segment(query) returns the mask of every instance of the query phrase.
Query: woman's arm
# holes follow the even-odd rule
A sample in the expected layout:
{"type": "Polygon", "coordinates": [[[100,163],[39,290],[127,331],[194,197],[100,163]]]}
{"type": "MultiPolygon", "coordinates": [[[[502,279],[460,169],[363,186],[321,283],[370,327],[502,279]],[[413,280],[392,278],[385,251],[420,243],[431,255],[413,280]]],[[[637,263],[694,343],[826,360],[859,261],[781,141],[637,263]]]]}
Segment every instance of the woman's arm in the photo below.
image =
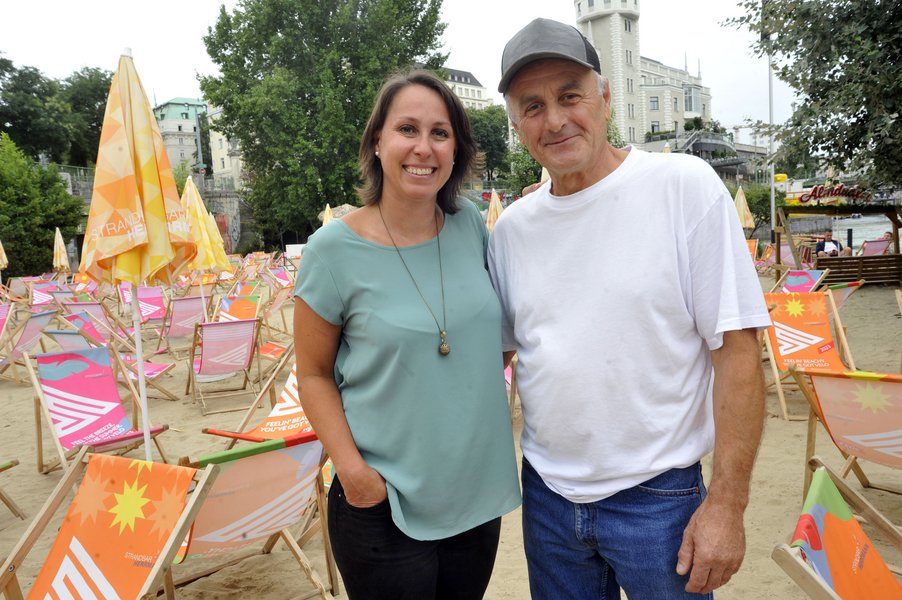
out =
{"type": "Polygon", "coordinates": [[[301,298],[295,298],[294,327],[297,378],[299,398],[306,414],[332,460],[349,504],[362,508],[373,506],[383,501],[387,495],[385,483],[379,473],[367,465],[356,446],[345,416],[339,391],[334,380],[334,365],[342,328],[326,321],[315,312],[301,298]]]}

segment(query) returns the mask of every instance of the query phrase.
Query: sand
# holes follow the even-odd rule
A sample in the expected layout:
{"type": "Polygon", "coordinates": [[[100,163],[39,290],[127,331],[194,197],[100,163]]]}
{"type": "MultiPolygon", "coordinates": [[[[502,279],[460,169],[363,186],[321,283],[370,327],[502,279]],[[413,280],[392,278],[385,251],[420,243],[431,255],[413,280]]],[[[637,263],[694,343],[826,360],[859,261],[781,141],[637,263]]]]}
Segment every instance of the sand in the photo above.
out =
{"type": "MultiPolygon", "coordinates": [[[[787,540],[794,527],[800,509],[806,422],[787,422],[775,416],[780,410],[772,388],[766,400],[770,415],[753,475],[751,502],[746,514],[747,552],[742,569],[716,596],[721,599],[764,600],[802,597],[801,592],[769,557],[774,545],[787,540]]],[[[36,470],[32,387],[0,380],[0,396],[5,416],[0,425],[0,462],[17,456],[22,464],[0,475],[0,485],[28,513],[29,521],[21,521],[0,505],[0,560],[7,555],[62,476],[60,471],[41,476],[36,470]]],[[[852,351],[859,369],[899,373],[902,345],[902,323],[892,287],[865,287],[841,309],[852,351]]],[[[251,558],[180,589],[179,597],[192,599],[261,598],[290,598],[313,590],[289,553],[279,543],[272,555],[251,558]]],[[[220,449],[223,441],[201,433],[201,427],[231,428],[239,423],[241,412],[204,416],[188,397],[176,402],[150,398],[150,409],[154,423],[168,423],[172,429],[161,437],[169,457],[196,456],[220,449]]],[[[504,517],[501,542],[494,572],[486,598],[495,600],[529,598],[518,510],[504,517]]],[[[896,523],[902,523],[902,502],[898,496],[868,488],[862,494],[896,523]]],[[[46,533],[19,572],[19,580],[27,590],[52,540],[46,533]]],[[[823,432],[818,441],[818,451],[829,465],[837,467],[842,459],[823,432]]],[[[183,391],[186,373],[183,361],[163,384],[178,394],[183,391]]],[[[877,480],[901,482],[900,473],[868,463],[865,470],[877,480]]],[[[316,538],[304,548],[322,576],[325,572],[321,543],[316,538]]],[[[877,539],[877,547],[887,560],[902,565],[902,556],[877,539]]],[[[808,411],[803,397],[797,392],[788,393],[791,412],[808,411]]],[[[60,512],[46,531],[52,535],[62,516],[60,512]]],[[[518,436],[522,425],[518,410],[514,420],[518,436]]],[[[190,563],[178,568],[177,573],[196,567],[190,563]]],[[[710,456],[705,461],[706,475],[710,476],[710,456]]],[[[136,451],[131,456],[143,457],[143,451],[136,451]]],[[[771,280],[762,280],[763,285],[770,285],[771,280]]]]}

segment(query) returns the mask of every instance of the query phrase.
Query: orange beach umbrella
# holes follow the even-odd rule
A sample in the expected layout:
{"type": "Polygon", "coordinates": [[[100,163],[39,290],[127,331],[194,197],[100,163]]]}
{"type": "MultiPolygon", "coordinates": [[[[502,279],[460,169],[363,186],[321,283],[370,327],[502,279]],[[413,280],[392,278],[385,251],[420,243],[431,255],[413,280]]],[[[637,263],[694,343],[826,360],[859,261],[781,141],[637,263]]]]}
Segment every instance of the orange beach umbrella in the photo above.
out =
{"type": "Polygon", "coordinates": [[[486,218],[486,226],[489,232],[492,232],[495,225],[503,210],[503,208],[499,196],[495,189],[492,189],[489,206],[488,206],[486,218]]]}

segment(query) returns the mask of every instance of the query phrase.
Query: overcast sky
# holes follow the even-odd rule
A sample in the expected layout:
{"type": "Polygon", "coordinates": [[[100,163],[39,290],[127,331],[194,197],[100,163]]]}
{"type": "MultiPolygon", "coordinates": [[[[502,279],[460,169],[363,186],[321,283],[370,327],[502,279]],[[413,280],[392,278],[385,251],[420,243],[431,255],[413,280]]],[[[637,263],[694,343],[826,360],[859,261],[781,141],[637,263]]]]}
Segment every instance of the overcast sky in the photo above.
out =
{"type": "MultiPolygon", "coordinates": [[[[60,79],[85,66],[115,70],[122,48],[131,47],[139,76],[152,102],[158,104],[175,97],[200,97],[196,74],[212,74],[215,70],[201,39],[217,17],[221,0],[156,0],[151,3],[104,0],[68,0],[32,1],[3,3],[4,29],[0,41],[0,52],[18,66],[34,66],[50,77],[60,79]]],[[[723,19],[740,14],[733,0],[640,0],[641,13],[639,24],[641,55],[679,68],[688,63],[690,73],[696,73],[700,60],[703,83],[712,89],[713,116],[727,127],[741,124],[747,119],[768,121],[768,78],[766,61],[753,58],[748,46],[753,37],[747,32],[720,26],[723,19]]],[[[448,26],[444,36],[449,67],[472,72],[500,103],[496,85],[500,76],[500,57],[505,42],[519,29],[538,16],[575,24],[574,2],[570,0],[444,0],[443,15],[448,26]]],[[[791,114],[792,91],[781,82],[774,79],[774,121],[784,122],[791,114]]],[[[237,6],[237,0],[225,0],[226,8],[237,6]]]]}

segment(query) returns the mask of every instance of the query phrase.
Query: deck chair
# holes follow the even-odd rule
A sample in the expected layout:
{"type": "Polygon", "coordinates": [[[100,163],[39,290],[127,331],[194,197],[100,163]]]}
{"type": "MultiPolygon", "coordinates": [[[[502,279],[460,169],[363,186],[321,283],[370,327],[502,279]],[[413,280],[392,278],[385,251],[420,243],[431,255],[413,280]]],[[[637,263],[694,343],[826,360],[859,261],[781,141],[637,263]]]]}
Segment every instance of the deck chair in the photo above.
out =
{"type": "Polygon", "coordinates": [[[259,286],[259,281],[246,279],[242,279],[240,280],[236,280],[227,292],[227,295],[232,296],[246,296],[257,295],[257,289],[259,286]]]}
{"type": "Polygon", "coordinates": [[[25,383],[24,379],[20,378],[17,367],[24,366],[26,362],[25,357],[27,352],[31,352],[37,345],[42,344],[41,333],[48,325],[57,312],[53,310],[39,313],[34,313],[27,311],[20,311],[19,314],[23,315],[22,321],[17,324],[9,333],[0,352],[0,375],[4,374],[10,368],[12,372],[12,380],[20,384],[25,383]]]}
{"type": "MultiPolygon", "coordinates": [[[[793,367],[791,372],[810,405],[810,413],[806,449],[806,461],[814,455],[818,422],[824,427],[845,461],[838,473],[844,479],[852,471],[863,487],[875,488],[902,495],[902,485],[871,482],[859,464],[860,459],[897,469],[902,474],[902,375],[865,372],[849,372],[793,367]]],[[[810,480],[810,472],[806,472],[805,484],[806,490],[810,480]]]]}
{"type": "MultiPolygon", "coordinates": [[[[34,389],[37,462],[39,472],[46,473],[61,467],[66,468],[69,460],[82,446],[89,446],[100,452],[124,453],[141,446],[144,440],[142,431],[132,425],[133,420],[137,423],[138,409],[137,393],[130,379],[123,379],[132,399],[132,419],[129,418],[122,403],[114,367],[121,373],[125,370],[117,354],[104,347],[98,347],[77,351],[64,351],[34,355],[37,371],[26,360],[26,365],[34,389]],[[48,423],[57,458],[44,463],[43,421],[48,423]]],[[[157,438],[168,426],[151,427],[150,434],[164,463],[168,461],[157,438]]]]}
{"type": "MultiPolygon", "coordinates": [[[[873,600],[902,598],[902,587],[880,555],[873,543],[856,520],[849,505],[855,507],[856,501],[842,493],[841,481],[834,481],[827,469],[821,467],[816,470],[790,545],[778,544],[772,552],[772,558],[810,598],[818,600],[873,600]]],[[[902,552],[902,534],[889,523],[891,543],[902,552]]]]}
{"type": "Polygon", "coordinates": [[[862,279],[857,281],[834,284],[827,285],[827,289],[831,295],[837,310],[840,310],[845,303],[854,293],[861,289],[866,280],[862,279]]]}
{"type": "Polygon", "coordinates": [[[282,287],[275,290],[263,309],[263,322],[266,328],[268,339],[273,339],[275,336],[273,332],[292,338],[292,333],[288,324],[283,310],[286,301],[292,297],[293,293],[293,287],[282,287]],[[277,326],[275,322],[276,317],[281,319],[281,327],[277,326]]]}
{"type": "MultiPolygon", "coordinates": [[[[0,488],[0,502],[3,502],[12,513],[17,517],[24,520],[27,516],[24,512],[2,488],[0,488]]],[[[6,462],[0,463],[0,473],[6,471],[19,464],[18,459],[13,459],[6,462]]]]}
{"type": "Polygon", "coordinates": [[[255,319],[257,318],[260,305],[260,297],[256,295],[250,296],[222,296],[213,317],[213,321],[229,321],[255,319]]]}
{"type": "Polygon", "coordinates": [[[189,351],[194,333],[196,324],[204,320],[207,311],[204,299],[197,296],[171,298],[166,316],[163,323],[160,339],[157,346],[157,352],[165,343],[165,350],[178,359],[178,353],[189,351]]]}
{"type": "Polygon", "coordinates": [[[53,303],[53,293],[61,290],[55,282],[39,281],[33,281],[29,283],[30,292],[29,296],[31,305],[36,307],[46,305],[53,303]]]}
{"type": "Polygon", "coordinates": [[[325,498],[321,467],[324,459],[323,448],[314,433],[309,433],[257,443],[200,458],[192,462],[187,456],[179,461],[199,469],[213,463],[219,466],[220,474],[197,515],[191,534],[179,554],[179,559],[189,567],[192,559],[204,557],[227,559],[222,565],[179,577],[171,583],[176,588],[251,556],[269,554],[280,538],[284,542],[314,588],[313,594],[326,600],[338,592],[338,581],[326,527],[313,524],[314,505],[320,515],[325,514],[325,498]],[[321,530],[328,574],[328,585],[324,583],[303,550],[303,546],[312,538],[317,529],[321,530]],[[301,526],[301,534],[297,539],[291,530],[301,526]]]}
{"type": "MultiPolygon", "coordinates": [[[[189,375],[185,390],[186,394],[193,393],[194,398],[201,406],[203,415],[243,410],[244,406],[207,411],[207,399],[247,395],[249,387],[251,394],[256,395],[257,390],[250,371],[255,359],[260,329],[260,319],[196,323],[194,339],[187,358],[189,375]],[[239,387],[212,389],[205,384],[243,374],[243,382],[239,387]]],[[[260,367],[258,361],[257,366],[259,381],[260,367]]]]}
{"type": "Polygon", "coordinates": [[[748,249],[752,260],[754,262],[757,260],[758,238],[746,239],[748,249]]]}
{"type": "Polygon", "coordinates": [[[175,556],[216,476],[217,468],[212,465],[202,470],[181,466],[160,464],[81,451],[28,529],[4,562],[0,574],[0,591],[8,599],[24,597],[16,575],[44,532],[73,489],[75,493],[47,556],[28,594],[29,598],[49,598],[155,599],[175,556]]]}
{"type": "Polygon", "coordinates": [[[285,288],[285,287],[292,288],[294,287],[294,281],[291,276],[283,266],[267,269],[263,271],[264,279],[266,279],[274,289],[285,288]]]}
{"type": "Polygon", "coordinates": [[[760,273],[763,273],[772,268],[775,263],[776,257],[773,244],[767,244],[763,249],[759,258],[754,261],[756,270],[760,273]]]}
{"type": "Polygon", "coordinates": [[[892,242],[890,239],[879,238],[877,239],[863,241],[856,255],[857,256],[876,256],[886,254],[892,242]]]}
{"type": "Polygon", "coordinates": [[[808,415],[794,415],[789,413],[782,382],[790,377],[789,366],[793,364],[807,368],[824,368],[841,371],[856,368],[837,312],[829,294],[820,292],[787,294],[779,293],[765,293],[765,303],[775,307],[771,314],[773,325],[768,328],[764,341],[772,372],[773,380],[769,385],[775,385],[783,417],[787,420],[806,420],[808,415]]]}
{"type": "Polygon", "coordinates": [[[0,303],[0,348],[2,348],[2,344],[7,332],[7,325],[12,322],[15,311],[15,305],[10,303],[0,303]]]}
{"type": "Polygon", "coordinates": [[[818,288],[829,273],[829,269],[822,270],[787,270],[775,284],[769,292],[797,293],[814,291],[818,288]]]}

